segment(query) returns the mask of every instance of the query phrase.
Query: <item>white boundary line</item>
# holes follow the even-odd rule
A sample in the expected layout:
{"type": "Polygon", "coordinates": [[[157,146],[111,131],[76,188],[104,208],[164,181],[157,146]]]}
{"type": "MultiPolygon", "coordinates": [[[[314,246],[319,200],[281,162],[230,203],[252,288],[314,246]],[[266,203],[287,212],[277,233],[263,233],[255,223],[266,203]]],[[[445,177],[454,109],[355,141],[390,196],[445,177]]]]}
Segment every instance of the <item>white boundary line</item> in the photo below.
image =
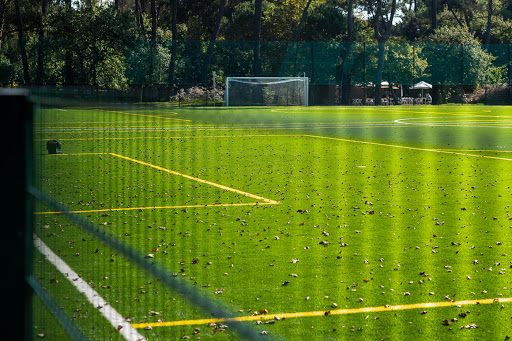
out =
{"type": "MultiPolygon", "coordinates": [[[[416,122],[404,122],[406,121],[415,120],[432,119],[453,118],[453,116],[449,116],[445,117],[415,117],[398,119],[393,121],[396,123],[407,125],[425,126],[448,127],[461,127],[492,128],[512,128],[512,126],[498,126],[495,124],[512,124],[512,122],[507,121],[503,122],[496,121],[494,122],[477,122],[479,121],[471,122],[464,122],[466,121],[458,122],[454,121],[453,123],[447,122],[416,122]]],[[[469,115],[467,116],[457,116],[460,117],[475,117],[482,118],[482,116],[476,115],[469,115]]],[[[496,118],[501,116],[484,116],[487,118],[496,118]]]]}
{"type": "Polygon", "coordinates": [[[34,234],[34,246],[74,285],[80,292],[84,294],[92,305],[101,312],[101,313],[127,341],[141,341],[146,339],[141,335],[107,302],[61,259],[40,239],[34,234]]]}

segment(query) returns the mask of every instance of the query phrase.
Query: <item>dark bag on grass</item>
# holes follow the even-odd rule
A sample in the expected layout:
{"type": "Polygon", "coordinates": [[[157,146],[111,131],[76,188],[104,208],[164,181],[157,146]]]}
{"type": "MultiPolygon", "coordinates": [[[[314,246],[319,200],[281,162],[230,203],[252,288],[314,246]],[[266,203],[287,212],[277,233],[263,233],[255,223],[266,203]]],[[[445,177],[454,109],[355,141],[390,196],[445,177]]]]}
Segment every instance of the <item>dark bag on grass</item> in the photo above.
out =
{"type": "Polygon", "coordinates": [[[49,140],[47,143],[47,149],[49,154],[60,154],[61,152],[61,145],[60,141],[56,140],[49,140]]]}

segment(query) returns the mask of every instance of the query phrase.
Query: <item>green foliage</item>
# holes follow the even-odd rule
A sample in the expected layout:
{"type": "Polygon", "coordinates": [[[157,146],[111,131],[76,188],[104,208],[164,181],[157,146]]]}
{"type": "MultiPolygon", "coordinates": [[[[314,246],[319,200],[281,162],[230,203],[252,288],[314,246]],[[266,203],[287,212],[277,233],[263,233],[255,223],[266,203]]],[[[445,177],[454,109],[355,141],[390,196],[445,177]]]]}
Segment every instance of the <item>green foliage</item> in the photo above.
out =
{"type": "Polygon", "coordinates": [[[425,49],[425,53],[429,62],[429,73],[432,74],[437,84],[460,84],[477,85],[484,84],[490,80],[496,82],[500,74],[500,70],[493,65],[494,57],[490,54],[485,52],[474,36],[474,35],[461,28],[450,28],[444,27],[439,29],[427,40],[428,44],[425,49]]]}
{"type": "Polygon", "coordinates": [[[160,44],[156,45],[156,50],[153,50],[147,41],[143,40],[138,40],[127,53],[126,59],[124,60],[123,67],[126,68],[126,78],[130,84],[165,84],[167,79],[170,60],[170,53],[168,49],[160,44]]]}
{"type": "Polygon", "coordinates": [[[17,74],[16,66],[11,63],[9,59],[8,59],[4,56],[0,55],[0,85],[11,85],[13,82],[15,78],[16,72],[17,74]]]}
{"type": "Polygon", "coordinates": [[[301,40],[306,41],[340,42],[346,40],[347,20],[346,15],[341,8],[324,3],[312,4],[309,10],[306,23],[302,31],[301,40]]]}
{"type": "MultiPolygon", "coordinates": [[[[133,11],[123,2],[118,12],[112,3],[103,5],[91,0],[68,7],[66,2],[50,2],[49,14],[43,19],[39,0],[24,2],[23,15],[30,73],[34,79],[39,66],[38,52],[43,51],[42,65],[45,85],[82,85],[124,90],[129,84],[167,84],[171,78],[170,74],[173,69],[175,84],[196,84],[200,82],[205,54],[220,4],[218,0],[208,2],[178,1],[177,24],[177,37],[171,35],[172,2],[158,2],[158,23],[156,49],[148,39],[151,25],[149,0],[144,7],[145,32],[140,29],[133,11]],[[178,41],[176,54],[171,56],[171,39],[178,41]],[[43,39],[39,35],[40,24],[44,24],[43,39]]],[[[481,84],[502,82],[507,76],[509,59],[506,45],[478,46],[481,42],[487,26],[487,0],[469,1],[438,0],[438,29],[434,32],[431,28],[431,1],[427,0],[397,1],[402,15],[395,25],[384,56],[383,80],[405,84],[422,77],[431,83],[454,85],[462,83],[474,86],[481,84]]],[[[289,43],[298,25],[307,0],[265,0],[263,4],[261,47],[263,75],[277,76],[283,71],[290,76],[306,73],[317,84],[340,84],[343,58],[352,84],[373,81],[377,68],[377,52],[372,24],[376,1],[355,1],[353,37],[350,53],[345,57],[347,45],[347,0],[314,1],[310,6],[297,45],[289,43]],[[286,55],[286,67],[281,67],[286,55]]],[[[227,3],[209,68],[230,76],[253,76],[254,0],[232,0],[227,3]]],[[[7,84],[21,84],[23,76],[16,33],[17,29],[14,12],[5,0],[0,0],[2,35],[0,50],[0,83],[7,84]]],[[[510,15],[510,4],[501,0],[493,0],[491,44],[508,44],[512,42],[512,19],[510,15]]]]}
{"type": "Polygon", "coordinates": [[[129,13],[119,14],[109,8],[97,8],[84,6],[71,11],[63,7],[56,8],[48,17],[49,29],[49,35],[62,38],[48,38],[48,44],[44,45],[47,58],[51,58],[58,55],[61,62],[65,55],[64,63],[60,63],[60,68],[50,72],[48,77],[56,84],[62,84],[66,82],[66,77],[71,77],[80,84],[93,85],[110,88],[119,88],[127,82],[124,75],[125,67],[122,61],[127,50],[134,42],[136,27],[129,13]],[[70,74],[66,75],[66,67],[70,74]]]}
{"type": "MultiPolygon", "coordinates": [[[[232,13],[229,18],[224,18],[222,22],[221,29],[222,34],[224,35],[226,40],[235,41],[249,41],[253,40],[254,3],[250,2],[243,2],[238,5],[234,7],[232,13]]],[[[264,2],[265,7],[266,2],[264,2]]]]}
{"type": "Polygon", "coordinates": [[[422,47],[411,44],[391,44],[386,46],[386,65],[388,65],[383,72],[383,79],[393,84],[411,84],[425,76],[425,72],[428,66],[428,60],[422,56],[422,47]]]}

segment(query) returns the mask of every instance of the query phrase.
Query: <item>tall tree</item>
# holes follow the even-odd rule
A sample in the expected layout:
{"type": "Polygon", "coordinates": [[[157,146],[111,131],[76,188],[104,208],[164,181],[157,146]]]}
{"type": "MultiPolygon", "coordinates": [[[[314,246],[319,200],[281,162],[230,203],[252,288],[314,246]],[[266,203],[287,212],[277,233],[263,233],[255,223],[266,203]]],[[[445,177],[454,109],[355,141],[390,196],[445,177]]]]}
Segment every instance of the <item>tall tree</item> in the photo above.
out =
{"type": "Polygon", "coordinates": [[[135,12],[137,17],[137,21],[142,31],[146,35],[145,31],[144,16],[143,17],[144,11],[144,3],[141,1],[143,0],[136,0],[134,1],[135,7],[135,12]]]}
{"type": "Polygon", "coordinates": [[[0,52],[2,49],[2,44],[4,32],[5,23],[6,19],[7,7],[7,0],[0,0],[0,52]]]}
{"type": "Polygon", "coordinates": [[[43,85],[44,73],[44,54],[43,50],[45,34],[44,31],[45,19],[48,13],[48,0],[42,0],[42,8],[41,12],[42,14],[42,18],[39,27],[38,55],[37,63],[36,78],[36,85],[43,85]]]}
{"type": "Polygon", "coordinates": [[[151,0],[151,28],[152,26],[151,34],[150,57],[150,83],[154,85],[155,79],[154,74],[156,54],[157,54],[157,7],[156,0],[151,0]]]}
{"type": "Polygon", "coordinates": [[[253,36],[254,46],[253,71],[253,76],[258,77],[262,75],[262,66],[260,46],[261,34],[262,10],[262,6],[263,0],[255,0],[254,21],[254,34],[253,36]]]}
{"type": "MultiPolygon", "coordinates": [[[[438,27],[437,14],[437,1],[439,0],[432,0],[431,17],[431,30],[434,34],[438,27]]],[[[439,87],[437,84],[433,84],[432,87],[432,103],[436,105],[439,104],[440,100],[439,95],[439,87]]]]}
{"type": "Polygon", "coordinates": [[[31,81],[29,71],[28,61],[26,51],[26,44],[24,36],[24,29],[21,10],[19,0],[15,0],[15,4],[17,20],[18,24],[18,33],[19,43],[22,60],[24,80],[25,86],[31,86],[31,81]]]}
{"type": "Polygon", "coordinates": [[[178,4],[178,0],[171,0],[172,4],[171,31],[172,36],[171,49],[171,57],[169,71],[169,85],[171,89],[171,92],[173,92],[175,87],[176,59],[177,55],[177,20],[178,4]]]}
{"type": "Polygon", "coordinates": [[[156,43],[157,37],[157,19],[158,21],[157,12],[157,1],[155,0],[151,0],[151,8],[152,28],[152,40],[155,44],[156,43]]]}
{"type": "MultiPolygon", "coordinates": [[[[75,80],[73,66],[73,53],[71,45],[73,41],[73,33],[75,33],[71,31],[71,24],[69,24],[64,32],[66,41],[66,48],[64,64],[63,69],[64,85],[75,85],[75,80]]],[[[72,19],[74,14],[71,0],[64,0],[65,6],[66,16],[66,20],[70,23],[72,19]]]]}
{"type": "Polygon", "coordinates": [[[382,81],[382,76],[385,58],[385,44],[391,35],[391,31],[396,8],[396,0],[392,0],[389,17],[383,14],[383,4],[382,0],[377,0],[377,6],[373,20],[373,24],[375,37],[378,43],[378,56],[377,69],[375,77],[375,105],[381,105],[382,81]]]}
{"type": "Polygon", "coordinates": [[[488,45],[490,44],[491,33],[492,17],[492,0],[488,0],[487,22],[487,25],[485,37],[485,44],[488,45]]]}
{"type": "MultiPolygon", "coordinates": [[[[307,15],[308,9],[309,8],[312,1],[313,0],[308,0],[308,1],[304,9],[299,23],[295,31],[292,42],[293,46],[297,43],[298,40],[307,15]]],[[[282,64],[280,74],[281,78],[284,75],[286,68],[290,55],[292,49],[288,48],[287,48],[285,57],[282,64]]]]}
{"type": "Polygon", "coordinates": [[[349,64],[348,59],[352,48],[353,38],[353,14],[354,0],[349,0],[348,4],[347,15],[347,38],[346,42],[342,51],[342,77],[341,81],[342,85],[342,94],[341,103],[346,105],[349,104],[350,94],[349,64]]]}
{"type": "Polygon", "coordinates": [[[434,31],[436,30],[438,25],[437,22],[437,0],[431,0],[431,30],[434,31]]]}
{"type": "Polygon", "coordinates": [[[205,85],[208,70],[217,37],[220,27],[221,22],[226,4],[226,0],[221,0],[221,1],[216,21],[215,25],[209,44],[205,57],[204,64],[203,62],[203,67],[201,79],[201,83],[205,85]]]}

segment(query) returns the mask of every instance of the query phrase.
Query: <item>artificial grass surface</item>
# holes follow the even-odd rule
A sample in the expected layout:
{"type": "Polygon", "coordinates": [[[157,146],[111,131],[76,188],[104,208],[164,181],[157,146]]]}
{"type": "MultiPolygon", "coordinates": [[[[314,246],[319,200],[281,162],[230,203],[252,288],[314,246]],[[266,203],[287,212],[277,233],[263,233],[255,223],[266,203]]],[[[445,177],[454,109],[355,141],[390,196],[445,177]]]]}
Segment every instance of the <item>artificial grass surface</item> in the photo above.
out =
{"type": "MultiPolygon", "coordinates": [[[[508,107],[269,108],[217,108],[169,109],[164,106],[134,106],[43,109],[35,126],[36,182],[39,187],[113,236],[134,247],[152,263],[156,262],[213,298],[224,301],[242,317],[266,308],[269,314],[321,311],[419,303],[512,297],[510,215],[512,176],[511,137],[512,115],[508,107]],[[64,155],[45,155],[45,141],[52,138],[60,138],[64,155]],[[255,196],[278,202],[270,205],[255,196]],[[166,172],[170,170],[189,177],[166,172]]],[[[287,318],[270,325],[254,325],[258,330],[269,330],[269,336],[287,339],[503,339],[512,333],[510,303],[469,305],[328,316],[287,318]],[[445,326],[441,321],[455,317],[460,321],[445,326]],[[459,329],[474,322],[479,328],[459,329]],[[469,311],[466,318],[457,315],[469,311]]],[[[99,288],[99,293],[133,323],[200,319],[209,317],[169,290],[68,221],[56,214],[37,214],[35,232],[77,272],[99,288]]],[[[151,340],[187,335],[204,339],[238,338],[230,329],[213,333],[213,327],[190,325],[139,330],[151,340]]],[[[114,328],[99,320],[97,328],[114,328]]],[[[52,211],[39,205],[37,212],[52,211]]]]}

